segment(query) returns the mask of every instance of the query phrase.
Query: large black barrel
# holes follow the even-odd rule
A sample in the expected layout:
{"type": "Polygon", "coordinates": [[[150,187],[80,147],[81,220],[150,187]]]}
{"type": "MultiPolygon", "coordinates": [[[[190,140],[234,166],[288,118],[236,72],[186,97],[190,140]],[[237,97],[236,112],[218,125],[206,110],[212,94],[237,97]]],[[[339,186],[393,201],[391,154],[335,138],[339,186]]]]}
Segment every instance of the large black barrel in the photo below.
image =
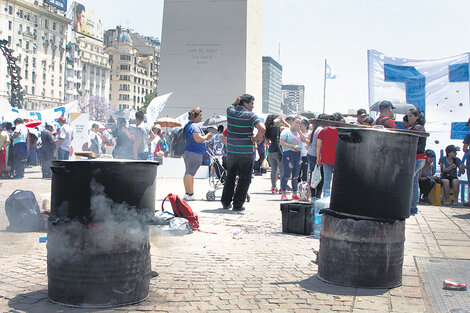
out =
{"type": "Polygon", "coordinates": [[[332,188],[330,209],[341,212],[362,216],[382,218],[392,220],[409,218],[412,192],[412,181],[415,164],[418,136],[410,133],[404,133],[373,129],[339,128],[335,162],[335,169],[332,188]]]}
{"type": "Polygon", "coordinates": [[[116,203],[126,203],[145,214],[153,214],[155,207],[155,190],[156,174],[158,162],[118,160],[76,160],[72,161],[52,161],[51,169],[53,173],[51,195],[51,214],[61,218],[79,219],[85,221],[90,218],[90,202],[92,191],[92,181],[104,187],[104,194],[116,203]]]}
{"type": "Polygon", "coordinates": [[[339,285],[355,287],[374,288],[392,288],[402,284],[402,269],[404,252],[405,230],[405,221],[385,222],[380,222],[368,220],[359,220],[347,218],[336,212],[329,213],[325,210],[323,217],[318,260],[318,277],[325,281],[339,285]]]}
{"type": "Polygon", "coordinates": [[[51,301],[73,306],[90,307],[109,307],[140,302],[148,297],[151,263],[147,218],[155,209],[155,189],[157,162],[100,160],[101,161],[53,161],[52,166],[53,175],[52,179],[51,212],[48,227],[47,260],[48,268],[48,297],[51,301]]]}

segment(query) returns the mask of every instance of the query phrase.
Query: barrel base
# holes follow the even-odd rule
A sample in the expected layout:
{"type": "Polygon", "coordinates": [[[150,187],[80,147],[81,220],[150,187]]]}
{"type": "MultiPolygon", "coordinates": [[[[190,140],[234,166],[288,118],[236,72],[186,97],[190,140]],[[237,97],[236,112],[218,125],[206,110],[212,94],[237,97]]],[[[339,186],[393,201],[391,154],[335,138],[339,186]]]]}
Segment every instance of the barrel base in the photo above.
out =
{"type": "Polygon", "coordinates": [[[91,308],[106,308],[133,304],[141,302],[148,298],[149,292],[151,265],[150,246],[146,245],[143,249],[90,254],[86,253],[67,259],[51,258],[48,252],[48,299],[52,302],[72,307],[91,308]]]}
{"type": "Polygon", "coordinates": [[[133,305],[140,303],[148,299],[149,295],[146,296],[146,297],[140,300],[133,302],[116,304],[100,305],[85,304],[77,305],[59,302],[55,301],[52,299],[48,297],[48,300],[52,303],[68,307],[76,308],[89,309],[99,309],[112,308],[124,306],[133,305]]]}
{"type": "Polygon", "coordinates": [[[402,273],[405,233],[405,221],[399,221],[392,223],[387,223],[336,217],[323,213],[323,222],[320,240],[320,249],[318,259],[318,278],[326,282],[342,286],[364,288],[393,288],[402,285],[402,273]]]}

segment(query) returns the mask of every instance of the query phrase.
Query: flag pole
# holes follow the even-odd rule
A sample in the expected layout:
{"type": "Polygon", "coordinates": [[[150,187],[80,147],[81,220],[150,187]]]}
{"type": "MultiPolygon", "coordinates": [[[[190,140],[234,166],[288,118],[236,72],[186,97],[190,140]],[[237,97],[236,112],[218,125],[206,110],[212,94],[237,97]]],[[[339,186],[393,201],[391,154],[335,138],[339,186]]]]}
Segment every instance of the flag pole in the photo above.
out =
{"type": "Polygon", "coordinates": [[[325,59],[324,76],[324,81],[323,98],[323,112],[321,113],[325,113],[325,106],[326,90],[326,77],[327,63],[327,59],[325,59]]]}

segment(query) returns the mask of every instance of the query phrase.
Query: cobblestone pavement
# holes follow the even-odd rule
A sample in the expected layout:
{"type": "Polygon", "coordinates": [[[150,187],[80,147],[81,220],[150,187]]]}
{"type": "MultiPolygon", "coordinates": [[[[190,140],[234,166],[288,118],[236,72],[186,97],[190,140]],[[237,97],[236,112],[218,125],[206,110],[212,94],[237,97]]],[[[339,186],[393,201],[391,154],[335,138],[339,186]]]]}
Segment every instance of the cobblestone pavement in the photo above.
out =
{"type": "MultiPolygon", "coordinates": [[[[461,258],[470,258],[470,210],[463,207],[457,208],[422,206],[419,214],[407,219],[403,285],[394,289],[365,289],[341,287],[325,283],[316,278],[317,269],[315,252],[319,247],[319,241],[311,236],[285,234],[281,232],[280,196],[269,194],[269,178],[265,176],[255,178],[250,189],[251,199],[244,214],[235,214],[230,211],[223,211],[219,202],[197,201],[191,202],[192,207],[199,213],[202,230],[218,233],[214,234],[197,232],[183,237],[152,237],[152,266],[160,275],[152,279],[149,298],[141,304],[104,310],[74,309],[50,303],[47,299],[46,245],[38,240],[45,233],[17,233],[4,231],[9,224],[4,211],[4,200],[16,189],[33,190],[39,202],[50,197],[50,180],[40,179],[40,168],[27,169],[25,180],[3,180],[0,192],[0,312],[121,312],[323,312],[432,312],[414,261],[414,256],[461,258]],[[244,230],[243,238],[239,240],[232,239],[232,232],[237,229],[244,230]]],[[[184,194],[181,180],[159,179],[157,185],[157,207],[168,192],[184,194]]],[[[196,191],[202,199],[207,190],[207,180],[196,180],[196,191]]]]}

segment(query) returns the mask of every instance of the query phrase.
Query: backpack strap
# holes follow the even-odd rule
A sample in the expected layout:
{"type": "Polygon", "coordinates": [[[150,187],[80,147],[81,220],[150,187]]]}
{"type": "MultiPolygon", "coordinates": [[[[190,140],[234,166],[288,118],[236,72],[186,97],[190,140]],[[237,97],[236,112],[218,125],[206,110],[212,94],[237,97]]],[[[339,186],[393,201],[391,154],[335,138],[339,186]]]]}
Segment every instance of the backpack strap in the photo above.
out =
{"type": "Polygon", "coordinates": [[[386,121],[390,119],[389,117],[382,117],[376,125],[384,125],[386,121]]]}
{"type": "Polygon", "coordinates": [[[169,193],[171,194],[169,194],[163,199],[161,208],[162,212],[166,211],[164,209],[164,204],[166,200],[173,196],[173,194],[169,193]]]}

